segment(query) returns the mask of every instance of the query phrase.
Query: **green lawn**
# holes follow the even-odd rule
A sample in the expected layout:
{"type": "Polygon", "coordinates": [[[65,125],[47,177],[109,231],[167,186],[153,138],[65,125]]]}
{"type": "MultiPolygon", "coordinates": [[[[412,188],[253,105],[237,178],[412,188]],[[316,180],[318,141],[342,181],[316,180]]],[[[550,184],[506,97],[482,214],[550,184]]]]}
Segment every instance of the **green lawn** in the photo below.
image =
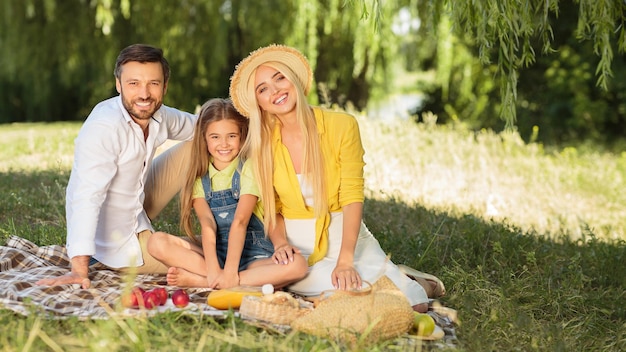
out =
{"type": "MultiPolygon", "coordinates": [[[[445,282],[448,294],[441,302],[459,311],[458,351],[626,351],[626,192],[626,153],[616,155],[571,149],[551,151],[538,144],[525,144],[515,134],[497,134],[489,131],[471,132],[459,127],[416,125],[406,122],[375,121],[359,118],[366,154],[366,185],[365,222],[395,263],[404,263],[438,275],[445,282]]],[[[328,351],[343,350],[346,346],[306,335],[262,330],[231,317],[222,321],[170,313],[149,319],[111,319],[106,321],[48,320],[35,316],[23,317],[0,309],[0,349],[4,351],[79,350],[169,351],[190,350],[328,351]]],[[[41,245],[65,243],[64,190],[71,166],[73,141],[80,125],[75,123],[0,125],[0,236],[3,240],[10,235],[25,237],[41,245]]],[[[178,220],[176,204],[171,204],[156,222],[155,226],[176,233],[178,220]]],[[[395,340],[373,346],[362,346],[362,350],[406,350],[395,340]]]]}

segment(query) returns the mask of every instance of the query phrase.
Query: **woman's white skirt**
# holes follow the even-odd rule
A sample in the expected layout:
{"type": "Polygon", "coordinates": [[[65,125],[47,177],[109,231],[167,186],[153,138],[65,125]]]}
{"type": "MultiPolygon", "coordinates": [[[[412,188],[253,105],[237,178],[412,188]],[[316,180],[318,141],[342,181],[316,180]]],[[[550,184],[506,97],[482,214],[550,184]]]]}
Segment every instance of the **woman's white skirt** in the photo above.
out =
{"type": "MultiPolygon", "coordinates": [[[[405,295],[412,305],[428,302],[428,297],[422,286],[402,273],[396,265],[389,260],[381,248],[379,243],[362,222],[354,254],[354,266],[361,276],[361,278],[373,284],[385,274],[405,295]]],[[[341,247],[343,223],[343,212],[331,213],[331,219],[329,229],[329,247],[325,258],[311,266],[306,277],[302,280],[289,286],[289,290],[304,296],[317,296],[323,291],[334,289],[331,280],[331,275],[336,265],[341,247]]],[[[300,249],[306,259],[312,253],[315,240],[315,219],[285,219],[286,231],[289,242],[294,246],[300,249]]]]}

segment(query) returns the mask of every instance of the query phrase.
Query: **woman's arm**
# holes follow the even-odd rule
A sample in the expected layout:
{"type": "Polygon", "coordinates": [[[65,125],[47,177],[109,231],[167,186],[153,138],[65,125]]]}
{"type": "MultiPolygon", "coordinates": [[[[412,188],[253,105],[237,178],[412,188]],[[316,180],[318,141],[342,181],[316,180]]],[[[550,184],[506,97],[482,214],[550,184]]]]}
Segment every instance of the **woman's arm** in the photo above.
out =
{"type": "Polygon", "coordinates": [[[338,289],[361,287],[361,278],[354,266],[354,254],[362,220],[364,193],[364,183],[363,174],[364,163],[363,159],[364,151],[361,141],[358,123],[354,117],[349,114],[350,118],[341,118],[342,128],[338,128],[338,134],[342,137],[332,139],[339,142],[337,161],[339,159],[339,195],[338,202],[341,207],[343,215],[342,243],[336,267],[332,274],[332,281],[338,289]]]}
{"type": "Polygon", "coordinates": [[[354,254],[359,233],[362,219],[363,203],[359,202],[355,202],[347,205],[342,208],[343,214],[343,225],[342,242],[337,264],[332,274],[331,278],[334,286],[339,289],[353,288],[357,288],[361,287],[361,278],[354,266],[354,254]]]}
{"type": "Polygon", "coordinates": [[[287,239],[285,225],[283,216],[280,214],[276,214],[276,222],[275,227],[268,232],[268,236],[274,247],[273,261],[277,264],[287,264],[294,261],[294,253],[301,253],[300,249],[291,246],[287,239]]]}

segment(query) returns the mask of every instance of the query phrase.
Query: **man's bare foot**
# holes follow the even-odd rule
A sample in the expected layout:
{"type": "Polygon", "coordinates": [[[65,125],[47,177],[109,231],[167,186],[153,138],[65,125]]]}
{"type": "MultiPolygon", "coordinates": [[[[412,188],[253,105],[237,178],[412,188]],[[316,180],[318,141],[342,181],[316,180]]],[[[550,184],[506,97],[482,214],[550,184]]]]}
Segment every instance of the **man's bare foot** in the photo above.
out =
{"type": "Polygon", "coordinates": [[[173,267],[169,267],[166,277],[167,279],[167,284],[171,286],[186,287],[208,287],[207,278],[203,276],[193,273],[181,268],[173,267]]]}

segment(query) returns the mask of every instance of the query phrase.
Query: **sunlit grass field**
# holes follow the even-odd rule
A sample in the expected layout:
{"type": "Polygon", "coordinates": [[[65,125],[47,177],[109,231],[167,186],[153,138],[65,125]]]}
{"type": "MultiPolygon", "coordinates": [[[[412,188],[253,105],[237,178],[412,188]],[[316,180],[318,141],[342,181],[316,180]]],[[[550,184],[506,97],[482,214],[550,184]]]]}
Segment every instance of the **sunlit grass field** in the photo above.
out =
{"type": "MultiPolygon", "coordinates": [[[[525,144],[516,134],[497,134],[490,131],[471,132],[459,126],[440,126],[399,121],[380,121],[359,117],[366,157],[366,185],[365,222],[394,260],[436,274],[446,283],[448,293],[441,302],[458,310],[461,322],[457,330],[457,351],[626,351],[626,192],[626,154],[616,155],[576,149],[555,150],[538,144],[525,144]]],[[[232,317],[219,321],[204,317],[192,317],[169,313],[154,318],[79,322],[75,320],[51,321],[35,315],[24,317],[0,309],[0,351],[90,350],[175,351],[183,350],[334,351],[347,348],[339,343],[293,333],[284,334],[256,328],[232,317]]],[[[0,125],[0,243],[9,235],[23,236],[41,245],[65,243],[64,192],[72,162],[73,141],[81,124],[77,123],[0,125]]],[[[177,233],[177,209],[174,201],[156,221],[155,227],[177,233]]],[[[372,346],[359,346],[363,350],[420,350],[423,346],[406,346],[395,340],[372,346]]]]}

